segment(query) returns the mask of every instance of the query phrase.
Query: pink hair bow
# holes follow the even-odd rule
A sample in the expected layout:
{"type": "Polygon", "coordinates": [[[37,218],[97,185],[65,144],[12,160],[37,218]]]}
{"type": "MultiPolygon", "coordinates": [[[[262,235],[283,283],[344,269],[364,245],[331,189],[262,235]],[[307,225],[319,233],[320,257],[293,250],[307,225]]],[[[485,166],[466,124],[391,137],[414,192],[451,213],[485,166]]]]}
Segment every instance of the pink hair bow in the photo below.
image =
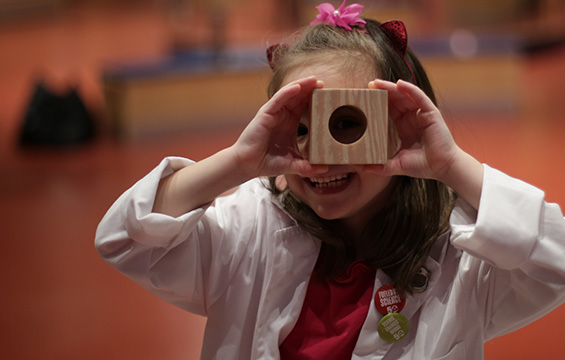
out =
{"type": "Polygon", "coordinates": [[[348,6],[344,6],[347,0],[344,0],[342,4],[336,9],[330,3],[323,3],[316,7],[320,11],[315,20],[310,23],[310,25],[321,24],[319,23],[342,27],[348,30],[352,30],[352,26],[358,26],[362,27],[367,23],[359,17],[363,9],[363,6],[359,4],[352,4],[348,6]]]}

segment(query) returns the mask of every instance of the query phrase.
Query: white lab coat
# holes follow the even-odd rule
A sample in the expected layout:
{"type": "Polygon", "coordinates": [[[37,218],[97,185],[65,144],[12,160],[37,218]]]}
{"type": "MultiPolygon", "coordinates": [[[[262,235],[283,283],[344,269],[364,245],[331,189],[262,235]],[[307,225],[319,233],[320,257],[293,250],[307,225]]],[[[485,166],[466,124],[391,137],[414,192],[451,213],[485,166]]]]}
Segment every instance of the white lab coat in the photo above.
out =
{"type": "MultiPolygon", "coordinates": [[[[159,179],[190,163],[183,158],[167,158],[159,166],[120,197],[110,209],[98,227],[96,241],[97,250],[107,262],[148,290],[174,305],[208,317],[202,351],[202,359],[277,359],[279,346],[292,329],[300,313],[308,284],[320,247],[320,242],[304,232],[284,211],[258,179],[243,184],[236,193],[177,218],[151,212],[159,179]]],[[[411,321],[409,335],[393,345],[380,339],[377,328],[381,316],[372,302],[354,351],[353,359],[482,359],[484,342],[527,324],[562,304],[565,291],[565,222],[559,206],[544,202],[544,192],[510,177],[486,166],[479,213],[459,198],[451,216],[451,231],[438,239],[425,265],[432,274],[427,289],[408,297],[402,313],[411,321]]],[[[375,291],[390,280],[382,271],[377,271],[374,287],[375,291]]]]}

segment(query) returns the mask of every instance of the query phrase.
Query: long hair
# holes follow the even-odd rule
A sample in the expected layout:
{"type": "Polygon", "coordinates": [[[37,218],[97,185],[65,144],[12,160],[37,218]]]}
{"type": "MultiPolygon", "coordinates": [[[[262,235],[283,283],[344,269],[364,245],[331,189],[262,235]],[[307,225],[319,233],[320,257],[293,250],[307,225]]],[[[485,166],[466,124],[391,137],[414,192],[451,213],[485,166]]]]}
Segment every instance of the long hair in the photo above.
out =
{"type": "MultiPolygon", "coordinates": [[[[322,241],[323,256],[318,260],[318,276],[322,278],[333,277],[342,271],[361,254],[367,265],[375,269],[382,269],[391,279],[401,293],[410,292],[413,277],[424,263],[436,239],[449,228],[449,215],[453,207],[454,195],[447,186],[434,180],[398,176],[394,179],[395,185],[388,204],[375,215],[363,231],[361,241],[350,242],[341,231],[337,221],[323,219],[293,194],[290,188],[278,189],[275,178],[270,178],[270,188],[290,215],[308,232],[322,241]]],[[[367,24],[363,30],[347,31],[330,25],[319,25],[308,27],[292,45],[275,55],[278,59],[268,90],[270,97],[280,88],[287,75],[294,69],[313,61],[317,64],[326,62],[343,66],[342,71],[360,71],[359,64],[363,64],[368,75],[395,82],[400,79],[416,83],[435,104],[436,99],[428,78],[421,64],[409,48],[404,58],[395,50],[386,34],[379,28],[380,22],[365,18],[367,24]]]]}

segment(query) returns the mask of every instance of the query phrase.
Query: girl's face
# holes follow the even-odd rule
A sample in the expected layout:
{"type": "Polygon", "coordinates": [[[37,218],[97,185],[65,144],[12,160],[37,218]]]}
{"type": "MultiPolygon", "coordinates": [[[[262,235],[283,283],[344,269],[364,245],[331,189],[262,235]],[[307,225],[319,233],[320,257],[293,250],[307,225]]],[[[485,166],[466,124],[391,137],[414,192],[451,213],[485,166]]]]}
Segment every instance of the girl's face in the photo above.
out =
{"type": "MultiPolygon", "coordinates": [[[[363,167],[359,165],[330,165],[327,172],[316,176],[316,178],[307,178],[291,174],[285,175],[286,182],[294,194],[316,212],[317,215],[326,220],[341,220],[346,231],[353,236],[358,236],[370,220],[383,206],[388,200],[393,187],[392,177],[382,177],[363,171],[363,167]]],[[[369,82],[375,79],[369,73],[343,74],[338,71],[339,67],[331,64],[312,64],[300,67],[290,72],[284,80],[283,85],[298,79],[313,75],[319,80],[324,81],[324,88],[367,88],[369,82]]],[[[299,149],[304,157],[308,157],[307,151],[309,138],[307,126],[309,122],[309,114],[307,110],[302,118],[297,137],[299,149]]]]}

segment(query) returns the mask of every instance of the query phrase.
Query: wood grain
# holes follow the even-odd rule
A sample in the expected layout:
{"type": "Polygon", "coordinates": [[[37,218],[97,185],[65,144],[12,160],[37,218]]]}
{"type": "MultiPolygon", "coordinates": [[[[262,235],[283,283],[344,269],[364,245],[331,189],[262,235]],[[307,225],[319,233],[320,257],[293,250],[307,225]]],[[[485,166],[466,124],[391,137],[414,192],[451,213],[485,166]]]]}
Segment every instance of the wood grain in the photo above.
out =
{"type": "Polygon", "coordinates": [[[317,89],[313,91],[309,132],[310,136],[309,149],[309,161],[314,164],[383,164],[389,157],[389,127],[387,103],[388,95],[385,90],[359,89],[317,89]],[[361,111],[367,119],[367,127],[365,132],[358,141],[348,144],[340,143],[330,132],[329,119],[336,110],[344,106],[351,106],[361,111]]]}

